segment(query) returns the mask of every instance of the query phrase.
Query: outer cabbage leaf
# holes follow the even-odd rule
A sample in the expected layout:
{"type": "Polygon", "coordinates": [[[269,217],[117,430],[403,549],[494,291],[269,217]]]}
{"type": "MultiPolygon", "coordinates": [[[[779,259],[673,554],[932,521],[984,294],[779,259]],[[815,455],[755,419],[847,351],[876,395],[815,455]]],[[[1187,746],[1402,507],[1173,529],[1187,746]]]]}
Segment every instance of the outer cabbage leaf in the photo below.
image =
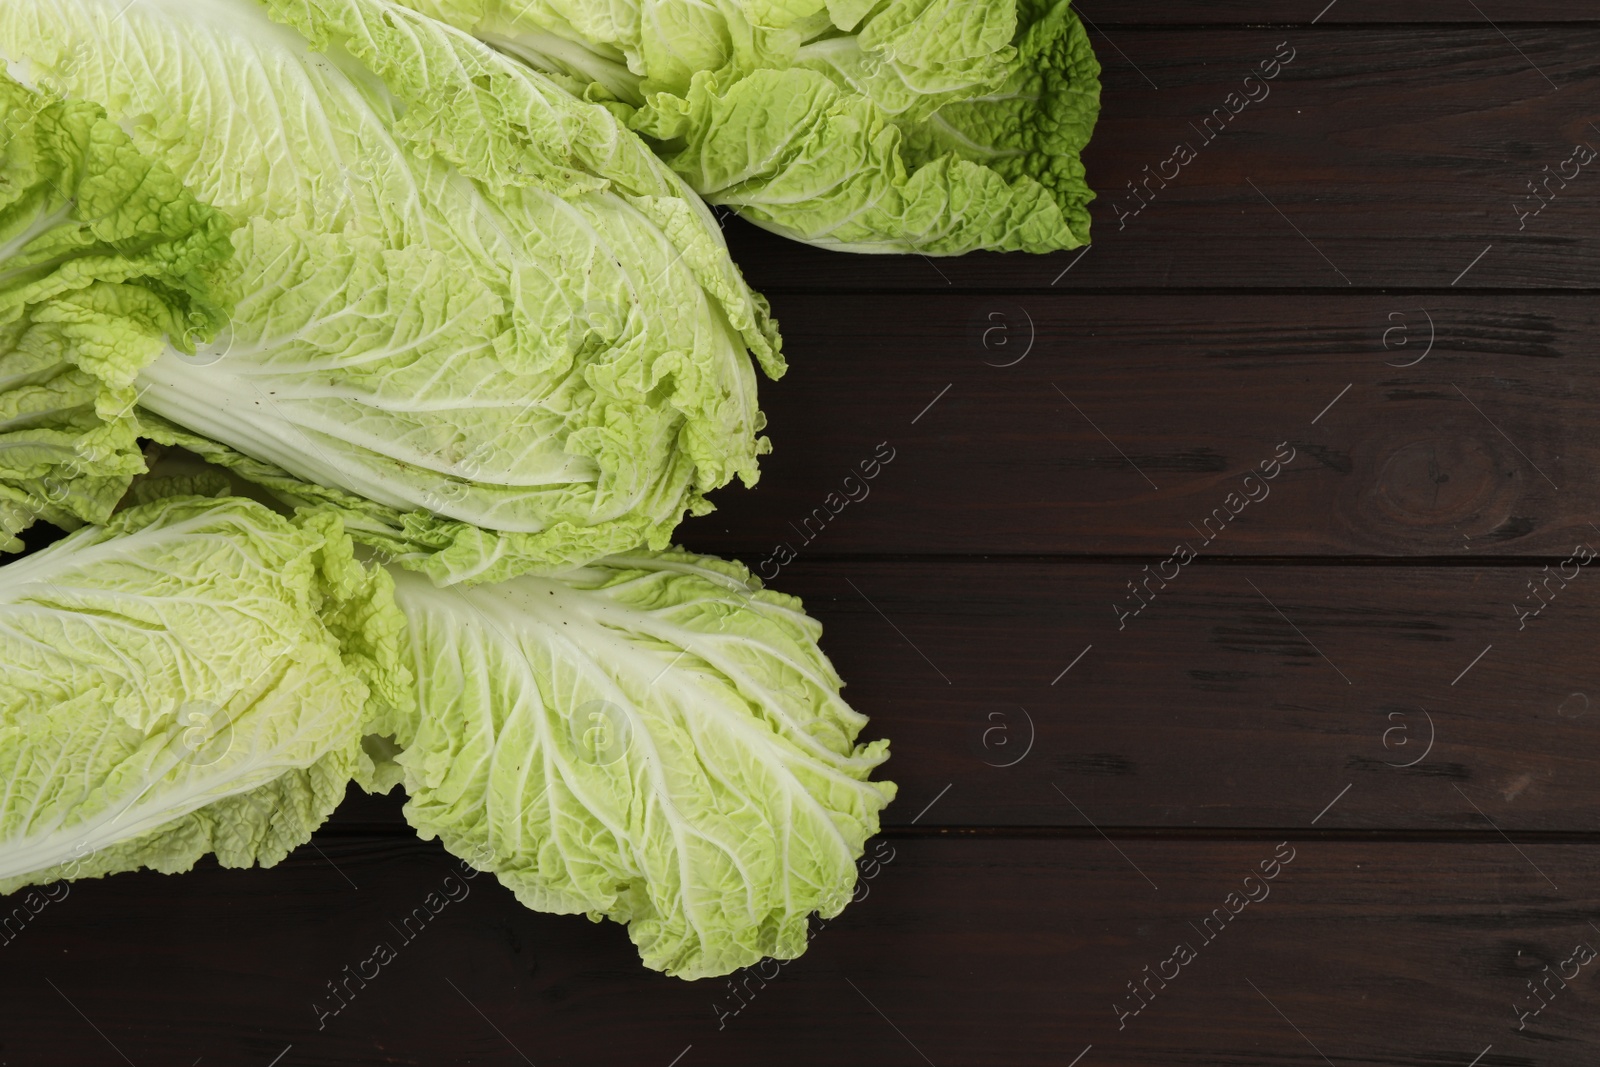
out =
{"type": "Polygon", "coordinates": [[[184,871],[209,852],[225,866],[272,865],[308,838],[344,795],[352,776],[371,782],[381,774],[361,745],[370,724],[392,725],[396,710],[415,706],[401,652],[404,628],[386,571],[359,565],[336,517],[325,513],[289,520],[250,500],[187,496],[159,499],[119,513],[108,525],[84,529],[0,571],[0,889],[147,867],[166,872],[184,871]]]}
{"type": "Polygon", "coordinates": [[[535,66],[571,77],[594,99],[609,99],[703,197],[787,237],[843,251],[956,254],[979,248],[1044,252],[1087,244],[1090,199],[1080,157],[1099,110],[1099,68],[1081,24],[1066,0],[887,0],[795,0],[777,5],[748,0],[616,0],[600,5],[574,0],[405,0],[535,66]]]}
{"type": "Polygon", "coordinates": [[[1095,197],[1087,184],[1081,153],[1091,138],[1099,112],[1099,65],[1083,25],[1067,3],[1056,0],[1018,0],[1020,30],[1017,41],[1018,57],[1002,86],[994,93],[945,105],[926,121],[900,124],[905,136],[903,155],[909,166],[921,168],[948,154],[983,165],[1021,191],[1034,183],[1051,193],[1076,246],[1088,243],[1090,224],[1088,205],[1095,197]]]}
{"type": "MultiPolygon", "coordinates": [[[[789,237],[841,251],[873,253],[918,252],[927,255],[958,255],[980,248],[1045,252],[1079,244],[1051,191],[1029,176],[1010,181],[997,170],[948,151],[911,170],[906,166],[902,128],[864,97],[844,91],[814,70],[757,71],[723,88],[714,74],[698,74],[687,98],[657,96],[654,110],[640,114],[642,130],[683,147],[665,158],[713,203],[729,206],[754,223],[789,237]]],[[[1078,199],[1090,197],[1085,186],[1078,199]]]]}
{"type": "Polygon", "coordinates": [[[396,573],[397,599],[407,617],[420,712],[413,729],[400,729],[409,821],[425,839],[438,836],[453,854],[492,871],[530,908],[624,922],[646,965],[687,979],[726,973],[767,956],[792,959],[806,948],[808,914],[837,915],[852,894],[857,858],[896,787],[868,777],[887,756],[887,741],[855,745],[866,719],[840,699],[840,680],[818,646],[820,628],[793,598],[763,590],[742,566],[676,551],[617,556],[555,578],[524,577],[500,585],[440,589],[411,574],[396,573]]]}
{"type": "Polygon", "coordinates": [[[108,519],[130,476],[143,469],[136,442],[134,377],[165,348],[165,337],[192,352],[194,342],[213,335],[224,319],[226,298],[218,288],[220,264],[230,255],[228,218],[198,202],[165,166],[137,149],[128,135],[95,104],[55,100],[50,93],[31,90],[0,71],[0,550],[20,550],[13,536],[40,516],[67,528],[108,519]]]}
{"type": "Polygon", "coordinates": [[[134,379],[143,431],[160,437],[169,423],[308,483],[318,483],[358,536],[369,525],[424,531],[402,556],[441,582],[560,568],[643,543],[664,547],[681,516],[711,510],[704,494],[737,478],[753,484],[764,440],[751,354],[775,377],[784,367],[766,303],[744,285],[707,207],[605,107],[576,99],[548,77],[434,21],[383,0],[20,0],[0,6],[0,50],[38,83],[98,104],[201,200],[237,221],[223,282],[235,299],[220,335],[189,353],[171,343],[134,379]],[[449,560],[432,557],[441,543],[456,548],[449,560]]]}
{"type": "MultiPolygon", "coordinates": [[[[530,571],[524,539],[419,511],[403,511],[369,501],[342,490],[301,480],[274,464],[263,462],[146,414],[141,420],[143,433],[161,444],[176,445],[267,490],[272,497],[291,506],[330,510],[343,517],[345,528],[356,541],[376,551],[380,558],[429,575],[439,585],[503,580],[530,571]]],[[[669,536],[675,521],[669,520],[654,527],[647,526],[644,538],[634,538],[627,524],[613,524],[598,537],[595,530],[570,523],[557,524],[540,536],[545,557],[585,558],[598,545],[611,545],[610,551],[627,551],[630,539],[655,541],[669,536]]],[[[708,504],[696,509],[697,514],[709,510],[708,504]]]]}

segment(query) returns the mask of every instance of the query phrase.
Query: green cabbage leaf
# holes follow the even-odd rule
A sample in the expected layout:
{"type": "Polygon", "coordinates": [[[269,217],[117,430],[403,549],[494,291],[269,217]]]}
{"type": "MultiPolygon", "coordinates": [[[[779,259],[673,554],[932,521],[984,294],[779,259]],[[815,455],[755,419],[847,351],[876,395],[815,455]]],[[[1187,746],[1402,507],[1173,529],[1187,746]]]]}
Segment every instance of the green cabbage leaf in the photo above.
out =
{"type": "Polygon", "coordinates": [[[64,878],[90,877],[145,867],[169,873],[188,869],[209,852],[224,866],[272,865],[307,840],[344,796],[352,779],[381,788],[386,769],[362,747],[370,725],[390,723],[415,705],[403,656],[404,625],[387,571],[359,564],[336,516],[326,512],[289,519],[244,499],[173,496],[150,500],[0,569],[0,893],[64,878]]]}
{"type": "Polygon", "coordinates": [[[574,90],[611,105],[706,199],[786,237],[838,250],[953,255],[977,249],[1046,252],[1088,243],[1090,190],[1080,156],[1099,114],[1099,66],[1081,22],[1064,0],[607,0],[404,0],[411,6],[470,33],[540,69],[567,76],[574,90]]]}
{"type": "Polygon", "coordinates": [[[231,254],[231,221],[196,200],[167,168],[139,152],[128,135],[94,103],[65,101],[28,89],[0,72],[0,550],[21,549],[14,536],[40,516],[66,528],[107,521],[132,476],[144,469],[136,447],[135,378],[171,342],[192,352],[195,339],[213,334],[224,323],[226,298],[219,286],[222,267],[231,254]]]}
{"type": "Polygon", "coordinates": [[[308,489],[351,530],[440,582],[483,581],[571,566],[643,544],[663,548],[682,516],[712,510],[705,494],[737,478],[751,485],[765,450],[752,357],[773,377],[784,367],[767,303],[744,284],[709,208],[608,109],[441,23],[381,0],[11,0],[0,7],[0,99],[0,519],[0,544],[33,519],[100,523],[142,465],[135,439],[197,437],[308,489]]]}
{"type": "Polygon", "coordinates": [[[852,897],[858,858],[895,786],[868,777],[887,756],[887,741],[855,744],[866,718],[842,701],[839,678],[818,645],[820,628],[795,599],[765,590],[739,565],[674,550],[621,555],[554,577],[527,576],[496,585],[439,588],[411,572],[395,571],[396,598],[409,623],[410,660],[419,698],[417,717],[395,731],[408,795],[405,816],[426,840],[436,837],[456,856],[494,873],[530,909],[624,922],[646,965],[687,979],[724,974],[767,957],[793,958],[805,949],[809,914],[836,915],[852,897]]]}

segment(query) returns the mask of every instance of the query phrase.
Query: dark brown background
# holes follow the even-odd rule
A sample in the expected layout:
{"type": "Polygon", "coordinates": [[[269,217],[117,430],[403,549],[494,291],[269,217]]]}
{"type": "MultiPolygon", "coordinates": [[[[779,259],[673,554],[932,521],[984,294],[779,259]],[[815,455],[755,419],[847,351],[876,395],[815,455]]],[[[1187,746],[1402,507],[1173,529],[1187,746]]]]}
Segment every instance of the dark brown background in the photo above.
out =
{"type": "Polygon", "coordinates": [[[826,255],[729,223],[734,254],[780,313],[794,369],[763,395],[776,448],[755,491],[722,493],[722,511],[683,528],[687,545],[759,562],[785,541],[800,553],[773,584],[804,597],[874,734],[892,737],[900,792],[856,903],[774,976],[685,983],[644,971],[620,927],[530,913],[485,876],[319,1032],[311,1002],[454,869],[442,850],[408,832],[394,798],[353,798],[314,843],[274,870],[125,875],[76,886],[0,952],[0,1064],[72,1064],[917,1065],[1586,1065],[1600,1050],[1600,959],[1588,965],[1519,1031],[1529,979],[1600,939],[1600,568],[1583,567],[1524,625],[1530,589],[1583,544],[1600,550],[1599,164],[1591,164],[1522,229],[1511,204],[1583,140],[1600,148],[1600,4],[1550,1],[1091,2],[1085,7],[1105,69],[1105,113],[1086,162],[1099,199],[1093,250],[1042,258],[988,255],[940,260],[826,255]],[[1270,90],[1120,231],[1111,205],[1142,175],[1285,40],[1297,53],[1270,90]],[[1296,458],[1149,606],[1120,629],[1112,605],[1196,525],[1285,441],[1296,458]],[[882,441],[896,452],[863,499],[806,544],[793,529],[882,441]],[[1283,841],[1295,858],[1213,944],[1192,929],[1283,841]],[[1122,1029],[1113,1005],[1182,940],[1198,955],[1122,1029]]]}

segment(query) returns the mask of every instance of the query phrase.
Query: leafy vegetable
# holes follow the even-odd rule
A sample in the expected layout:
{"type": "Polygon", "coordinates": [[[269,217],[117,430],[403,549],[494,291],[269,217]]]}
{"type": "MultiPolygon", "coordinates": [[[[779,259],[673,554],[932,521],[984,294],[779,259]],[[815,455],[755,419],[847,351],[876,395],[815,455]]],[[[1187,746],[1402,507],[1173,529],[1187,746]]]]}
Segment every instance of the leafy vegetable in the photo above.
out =
{"type": "Polygon", "coordinates": [[[657,144],[665,159],[703,196],[787,237],[841,250],[951,255],[980,248],[1045,252],[1088,243],[1090,193],[1079,156],[1093,129],[1099,106],[1099,67],[1082,26],[1066,0],[726,0],[611,0],[405,0],[409,5],[470,32],[542,70],[565,74],[577,92],[605,101],[657,144]]]}
{"type": "Polygon", "coordinates": [[[352,776],[379,785],[380,769],[361,749],[364,723],[387,720],[414,700],[401,658],[404,626],[387,573],[358,564],[336,517],[325,514],[290,520],[247,500],[180,496],[143,503],[0,570],[0,893],[25,885],[147,867],[170,873],[187,869],[209,851],[225,866],[272,865],[310,837],[344,795],[352,776]]]}
{"type": "MultiPolygon", "coordinates": [[[[225,865],[272,864],[312,835],[353,780],[375,791],[403,781],[411,825],[497,875],[529,907],[625,922],[647,965],[690,979],[804,951],[810,914],[837,915],[852,894],[856,860],[896,787],[870,778],[888,743],[856,744],[866,718],[850,708],[798,600],[763,590],[742,566],[666,548],[677,521],[734,477],[753,484],[763,440],[751,356],[773,377],[784,370],[775,324],[730,260],[713,217],[678,174],[732,176],[716,194],[766,224],[844,248],[937,250],[1046,245],[1072,237],[1064,207],[1081,175],[1041,186],[1031,153],[1059,142],[1025,130],[1054,75],[1017,60],[1072,37],[1064,5],[1018,35],[1014,15],[937,0],[744,0],[717,8],[668,0],[647,9],[534,0],[566,28],[495,39],[552,72],[547,74],[391,0],[4,0],[0,16],[0,548],[36,518],[85,529],[0,571],[0,889],[137,868],[183,871],[209,851],[225,865]],[[139,438],[183,446],[297,510],[293,519],[239,496],[215,468],[143,480],[139,438]],[[357,541],[398,564],[392,572],[356,561],[357,541]],[[655,135],[665,163],[630,128],[655,135]]],[[[473,0],[429,0],[456,21],[485,13],[473,0]]]]}
{"type": "Polygon", "coordinates": [[[1,79],[0,271],[0,533],[8,537],[34,517],[101,522],[140,464],[133,437],[202,442],[239,471],[342,513],[352,533],[445,583],[559,568],[644,544],[664,548],[682,514],[710,511],[705,494],[736,477],[753,484],[764,440],[750,353],[775,377],[784,368],[766,303],[745,286],[705,205],[603,106],[578,100],[549,78],[388,0],[9,0],[0,7],[0,58],[29,85],[1,79]]]}
{"type": "Polygon", "coordinates": [[[838,914],[855,886],[855,862],[896,787],[868,776],[887,756],[887,741],[855,746],[865,719],[839,698],[840,680],[817,644],[821,629],[792,598],[764,590],[740,565],[676,551],[620,555],[555,578],[524,577],[500,585],[442,589],[406,572],[395,574],[397,599],[407,618],[421,711],[413,726],[397,730],[407,793],[406,817],[425,839],[438,836],[453,854],[492,870],[529,908],[626,922],[647,966],[686,978],[724,974],[765,957],[794,958],[806,948],[808,913],[838,914]]]}
{"type": "MultiPolygon", "coordinates": [[[[0,458],[0,550],[21,549],[13,536],[40,515],[62,526],[104,521],[142,464],[136,449],[135,376],[172,341],[192,352],[194,338],[212,334],[226,318],[217,278],[230,252],[228,218],[196,201],[169,170],[138,152],[128,135],[93,103],[61,101],[27,89],[0,73],[0,458]]],[[[0,20],[15,13],[10,4],[0,10],[0,20]]]]}

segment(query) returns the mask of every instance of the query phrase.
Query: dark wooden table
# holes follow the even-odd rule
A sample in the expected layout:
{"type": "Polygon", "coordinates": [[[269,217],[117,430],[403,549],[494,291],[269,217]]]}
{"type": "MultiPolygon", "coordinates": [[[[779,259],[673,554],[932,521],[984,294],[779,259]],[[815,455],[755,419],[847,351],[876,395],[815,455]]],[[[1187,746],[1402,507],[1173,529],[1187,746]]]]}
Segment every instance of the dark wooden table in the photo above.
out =
{"type": "Polygon", "coordinates": [[[786,543],[797,553],[773,585],[804,597],[873,734],[891,736],[900,795],[863,867],[859,901],[820,931],[803,959],[689,984],[644,971],[620,927],[527,912],[486,876],[320,1030],[313,1002],[455,868],[402,824],[396,798],[353,798],[311,845],[274,870],[124,875],[74,886],[0,950],[0,1062],[7,1064],[224,1064],[1049,1065],[1584,1065],[1600,1059],[1600,577],[1600,228],[1600,165],[1569,162],[1600,142],[1600,4],[1562,0],[1088,2],[1105,71],[1105,110],[1086,164],[1099,198],[1093,249],[1054,257],[852,258],[792,246],[732,222],[734,254],[779,311],[794,369],[763,395],[776,448],[755,491],[722,493],[720,512],[683,528],[685,544],[758,562],[786,543]],[[1287,49],[1294,58],[1217,136],[1199,130],[1259,64],[1287,49]],[[846,473],[882,448],[893,451],[867,498],[805,526],[846,473]],[[1186,141],[1195,155],[1172,180],[1142,185],[1186,141]]]}

